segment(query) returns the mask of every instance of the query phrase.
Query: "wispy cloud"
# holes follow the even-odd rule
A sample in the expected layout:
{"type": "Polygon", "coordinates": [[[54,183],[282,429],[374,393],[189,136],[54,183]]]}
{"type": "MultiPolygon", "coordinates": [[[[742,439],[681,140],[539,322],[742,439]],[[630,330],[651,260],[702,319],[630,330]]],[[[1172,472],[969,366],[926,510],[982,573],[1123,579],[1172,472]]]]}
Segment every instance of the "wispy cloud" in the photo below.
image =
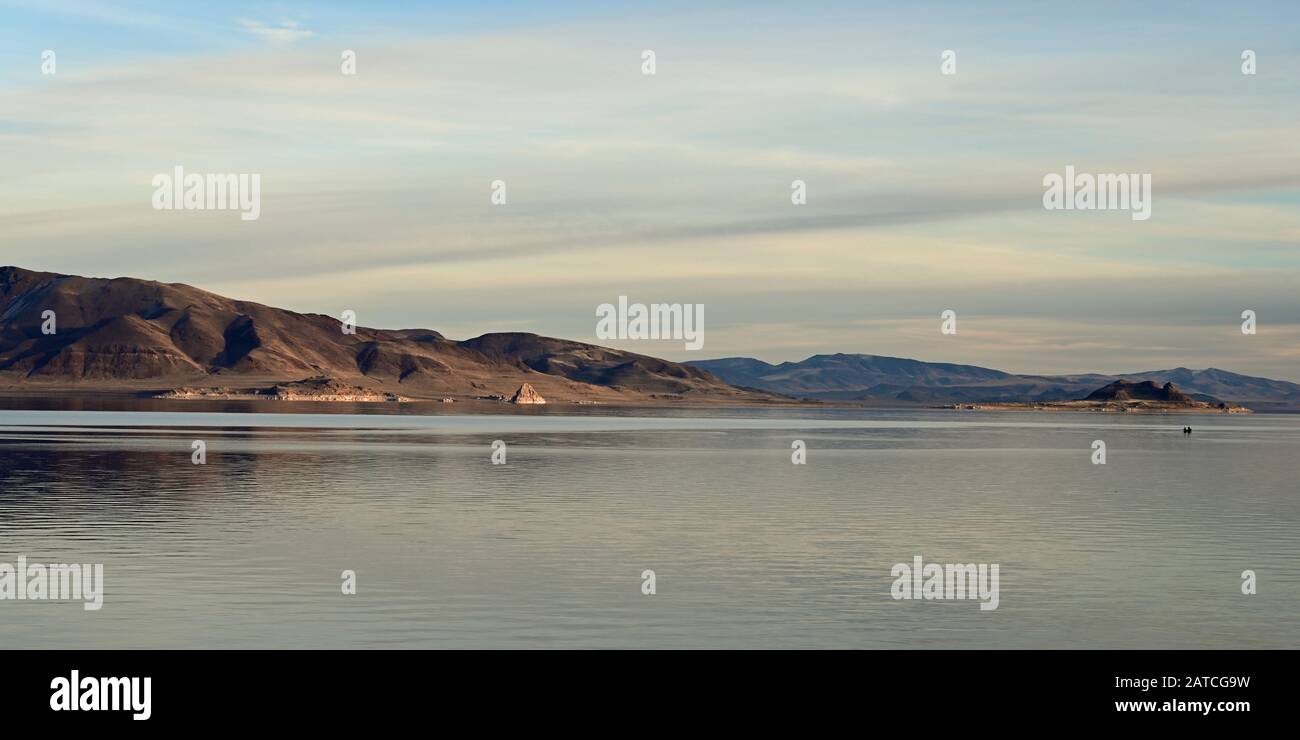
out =
{"type": "Polygon", "coordinates": [[[275,44],[290,44],[314,36],[312,31],[302,27],[297,21],[289,20],[282,20],[277,23],[267,23],[262,21],[246,19],[237,19],[237,23],[241,26],[243,30],[258,39],[275,44]]]}
{"type": "MultiPolygon", "coordinates": [[[[1022,370],[1140,369],[1169,361],[1300,379],[1290,357],[1300,319],[1300,236],[1294,215],[1300,190],[1300,151],[1292,134],[1300,103],[1283,71],[1300,61],[1281,24],[1236,21],[1228,34],[1269,52],[1269,74],[1243,77],[1219,27],[1182,19],[1176,42],[1131,23],[1121,48],[1082,41],[1071,25],[1040,18],[1031,29],[986,21],[979,14],[829,22],[804,13],[744,12],[746,23],[701,10],[688,23],[596,17],[547,25],[488,21],[458,32],[416,18],[386,35],[350,32],[346,44],[361,57],[357,76],[342,75],[331,29],[376,23],[370,15],[263,22],[289,13],[244,7],[221,11],[222,44],[155,56],[110,54],[110,64],[62,64],[57,79],[23,78],[0,94],[0,148],[9,153],[0,186],[5,262],[58,271],[174,280],[300,310],[334,312],[342,300],[380,326],[426,326],[464,337],[495,326],[591,340],[593,306],[617,296],[709,304],[711,354],[752,354],[776,361],[836,350],[907,354],[1022,370]],[[264,208],[255,225],[214,213],[158,213],[149,208],[150,177],[180,163],[191,171],[262,172],[264,208]],[[1156,216],[1140,225],[1121,213],[1043,211],[1041,178],[1068,164],[1098,172],[1153,172],[1156,216]],[[1243,308],[1257,309],[1265,328],[1245,342],[1231,332],[1243,308]],[[937,312],[947,307],[964,317],[957,340],[937,334],[937,312]],[[941,78],[938,50],[957,47],[963,64],[957,78],[941,78]],[[509,206],[490,207],[487,188],[495,178],[509,182],[509,206]],[[640,49],[658,49],[658,75],[640,74],[640,49]],[[808,184],[809,204],[792,207],[789,184],[798,177],[808,184]],[[863,52],[862,28],[874,29],[870,55],[863,52]]],[[[188,11],[173,19],[204,28],[188,11]]]]}

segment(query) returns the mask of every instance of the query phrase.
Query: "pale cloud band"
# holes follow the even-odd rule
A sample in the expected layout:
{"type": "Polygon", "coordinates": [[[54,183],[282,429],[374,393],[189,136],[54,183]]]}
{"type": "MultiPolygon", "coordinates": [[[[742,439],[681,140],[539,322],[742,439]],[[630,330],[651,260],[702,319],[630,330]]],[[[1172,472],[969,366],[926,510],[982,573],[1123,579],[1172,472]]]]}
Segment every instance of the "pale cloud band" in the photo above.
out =
{"type": "MultiPolygon", "coordinates": [[[[66,52],[55,80],[8,71],[1,80],[0,141],[8,164],[1,188],[6,263],[59,271],[180,281],[291,308],[332,313],[343,298],[371,324],[438,328],[456,336],[512,328],[591,341],[590,308],[614,296],[710,305],[710,352],[786,361],[819,352],[869,352],[981,364],[1014,371],[1137,371],[1152,365],[1218,366],[1300,381],[1293,362],[1300,318],[1297,201],[1300,197],[1299,101],[1280,70],[1300,63],[1278,26],[1243,17],[1226,24],[1167,18],[1185,32],[1177,39],[1130,29],[1104,45],[1071,37],[1069,17],[1022,24],[993,23],[961,9],[942,19],[899,11],[885,17],[838,7],[825,18],[758,9],[738,24],[733,11],[689,12],[662,20],[600,16],[497,27],[487,21],[450,33],[424,21],[358,36],[345,23],[241,16],[225,23],[255,45],[220,44],[164,55],[101,53],[92,67],[66,52]],[[194,171],[263,172],[263,210],[255,226],[197,213],[161,214],[149,210],[149,178],[179,163],[194,171]],[[1114,213],[1043,213],[1041,177],[1072,163],[1095,171],[1150,172],[1155,184],[1156,216],[1140,224],[1114,213]],[[980,332],[948,344],[927,329],[948,306],[980,318],[980,332]],[[1243,37],[1262,52],[1261,74],[1243,80],[1230,47],[1243,37]],[[1247,345],[1228,336],[1242,307],[1258,309],[1263,329],[1247,345]],[[510,183],[510,206],[490,208],[487,185],[497,178],[510,183]],[[940,76],[939,51],[957,48],[960,74],[940,76]],[[658,74],[641,76],[638,55],[649,46],[658,51],[658,74]],[[357,49],[359,74],[339,74],[339,52],[357,49]],[[808,182],[808,206],[789,205],[792,179],[808,182]]],[[[179,24],[185,20],[141,12],[144,19],[179,24]]]]}

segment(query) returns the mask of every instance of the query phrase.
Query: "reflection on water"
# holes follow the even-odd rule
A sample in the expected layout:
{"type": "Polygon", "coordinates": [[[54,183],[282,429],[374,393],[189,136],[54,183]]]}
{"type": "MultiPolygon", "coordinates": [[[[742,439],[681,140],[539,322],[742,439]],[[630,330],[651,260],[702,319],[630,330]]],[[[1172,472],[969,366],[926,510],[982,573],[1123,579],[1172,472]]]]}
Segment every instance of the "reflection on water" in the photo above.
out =
{"type": "Polygon", "coordinates": [[[0,562],[97,562],[105,564],[105,608],[88,613],[75,603],[0,601],[0,647],[551,647],[1295,647],[1300,641],[1300,499],[1297,495],[1300,417],[1176,417],[807,410],[695,411],[647,416],[645,411],[568,409],[508,416],[159,413],[144,411],[0,411],[0,562]],[[907,602],[890,599],[890,568],[919,554],[928,562],[999,563],[1000,608],[982,613],[974,601],[907,602]],[[1242,596],[1239,577],[1246,568],[1258,573],[1259,594],[1242,596]],[[340,571],[358,572],[358,595],[340,594],[340,571]],[[808,443],[807,465],[790,464],[792,439],[808,443]],[[191,465],[190,442],[207,441],[207,465],[191,465]],[[508,443],[508,464],[489,463],[494,438],[508,443]],[[1108,445],[1107,466],[1089,463],[1095,438],[1108,445]],[[655,570],[658,594],[642,596],[640,573],[655,570]]]}

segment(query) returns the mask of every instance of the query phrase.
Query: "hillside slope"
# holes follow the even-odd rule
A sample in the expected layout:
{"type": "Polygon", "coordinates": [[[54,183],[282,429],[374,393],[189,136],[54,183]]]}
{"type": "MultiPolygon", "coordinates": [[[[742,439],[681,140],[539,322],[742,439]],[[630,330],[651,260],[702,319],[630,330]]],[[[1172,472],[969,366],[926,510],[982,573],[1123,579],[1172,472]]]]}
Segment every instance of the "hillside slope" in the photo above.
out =
{"type": "Polygon", "coordinates": [[[335,382],[418,399],[511,396],[525,381],[551,401],[623,403],[682,400],[710,403],[778,401],[772,394],[735,389],[707,371],[638,354],[526,333],[492,334],[457,342],[429,329],[388,330],[356,327],[354,334],[343,333],[340,321],[330,316],[300,313],[223,297],[191,286],[127,278],[91,278],[0,267],[0,386],[11,392],[50,389],[170,390],[185,387],[251,388],[279,383],[325,378],[335,382]],[[55,312],[56,334],[42,333],[45,311],[55,312]]]}

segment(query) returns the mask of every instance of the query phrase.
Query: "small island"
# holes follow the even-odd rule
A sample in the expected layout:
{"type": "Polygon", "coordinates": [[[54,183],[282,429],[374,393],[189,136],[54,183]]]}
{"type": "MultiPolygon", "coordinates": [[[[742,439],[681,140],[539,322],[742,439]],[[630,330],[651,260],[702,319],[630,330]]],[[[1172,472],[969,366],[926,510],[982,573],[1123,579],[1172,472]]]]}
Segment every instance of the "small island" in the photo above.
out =
{"type": "Polygon", "coordinates": [[[1065,401],[971,403],[948,404],[941,408],[967,410],[991,410],[1082,411],[1117,413],[1252,413],[1250,409],[1207,396],[1192,397],[1168,382],[1161,386],[1149,381],[1118,380],[1094,391],[1082,399],[1065,401]]]}

